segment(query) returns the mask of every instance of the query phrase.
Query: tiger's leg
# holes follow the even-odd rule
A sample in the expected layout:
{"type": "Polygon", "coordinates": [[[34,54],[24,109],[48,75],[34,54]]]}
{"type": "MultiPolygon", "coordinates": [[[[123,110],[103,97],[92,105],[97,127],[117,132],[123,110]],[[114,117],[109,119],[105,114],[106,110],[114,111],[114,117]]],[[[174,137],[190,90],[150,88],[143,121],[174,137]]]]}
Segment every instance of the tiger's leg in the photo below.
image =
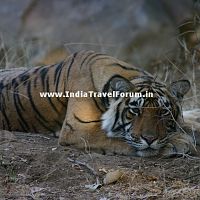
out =
{"type": "Polygon", "coordinates": [[[195,151],[194,141],[192,137],[189,135],[185,133],[174,133],[174,134],[169,140],[165,147],[161,150],[160,155],[164,157],[178,156],[193,152],[195,151]]]}
{"type": "Polygon", "coordinates": [[[133,148],[132,148],[122,140],[113,138],[108,138],[105,133],[101,130],[101,128],[100,124],[86,124],[86,125],[78,123],[74,118],[73,116],[66,116],[63,126],[60,132],[59,140],[59,144],[63,146],[72,145],[77,148],[84,149],[88,151],[93,150],[96,152],[103,154],[114,155],[116,154],[121,155],[134,155],[135,152],[133,148]]]}

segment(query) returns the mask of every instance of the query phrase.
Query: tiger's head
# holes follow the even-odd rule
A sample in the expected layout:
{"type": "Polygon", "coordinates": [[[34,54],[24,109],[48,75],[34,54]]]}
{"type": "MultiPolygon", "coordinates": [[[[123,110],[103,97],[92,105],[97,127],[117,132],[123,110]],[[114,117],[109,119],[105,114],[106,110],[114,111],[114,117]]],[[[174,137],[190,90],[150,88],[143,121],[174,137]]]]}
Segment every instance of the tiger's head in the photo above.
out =
{"type": "Polygon", "coordinates": [[[102,116],[102,127],[105,131],[108,137],[117,137],[122,138],[135,149],[137,156],[146,157],[158,155],[160,151],[167,143],[171,135],[180,129],[180,124],[183,120],[181,106],[182,97],[187,93],[190,88],[190,82],[187,80],[181,80],[174,82],[168,87],[162,83],[156,82],[153,78],[148,76],[142,77],[137,77],[130,81],[118,75],[111,78],[104,87],[103,92],[111,92],[116,91],[117,96],[111,98],[107,97],[102,99],[102,101],[107,110],[102,116]]]}

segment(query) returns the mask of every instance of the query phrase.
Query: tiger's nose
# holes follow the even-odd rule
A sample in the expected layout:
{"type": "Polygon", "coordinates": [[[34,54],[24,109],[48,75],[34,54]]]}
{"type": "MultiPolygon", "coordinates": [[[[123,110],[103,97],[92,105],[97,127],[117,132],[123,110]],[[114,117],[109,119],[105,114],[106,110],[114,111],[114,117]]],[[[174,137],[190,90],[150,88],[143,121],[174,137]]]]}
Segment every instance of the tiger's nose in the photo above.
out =
{"type": "Polygon", "coordinates": [[[146,141],[148,145],[150,145],[158,138],[155,136],[146,135],[141,137],[146,141]]]}

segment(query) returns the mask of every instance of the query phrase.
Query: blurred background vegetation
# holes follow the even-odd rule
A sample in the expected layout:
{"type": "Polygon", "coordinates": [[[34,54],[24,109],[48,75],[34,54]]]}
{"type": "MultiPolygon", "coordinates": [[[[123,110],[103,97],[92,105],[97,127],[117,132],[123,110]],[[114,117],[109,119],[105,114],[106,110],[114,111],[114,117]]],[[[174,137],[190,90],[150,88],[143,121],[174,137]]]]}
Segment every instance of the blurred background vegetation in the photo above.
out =
{"type": "Polygon", "coordinates": [[[178,78],[189,78],[192,84],[193,89],[188,100],[188,105],[193,106],[198,106],[198,100],[200,73],[200,0],[125,0],[121,1],[113,0],[2,0],[0,3],[0,68],[23,67],[28,67],[38,65],[51,64],[63,59],[68,55],[74,52],[82,50],[93,50],[105,53],[123,60],[145,69],[166,81],[176,80],[178,78]]]}

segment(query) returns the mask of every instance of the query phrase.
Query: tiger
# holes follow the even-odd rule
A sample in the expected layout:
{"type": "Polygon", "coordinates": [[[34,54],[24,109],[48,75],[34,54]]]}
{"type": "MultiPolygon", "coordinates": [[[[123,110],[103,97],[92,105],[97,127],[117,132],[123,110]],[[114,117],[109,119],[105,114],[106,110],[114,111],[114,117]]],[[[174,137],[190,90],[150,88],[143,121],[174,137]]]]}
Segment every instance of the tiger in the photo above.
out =
{"type": "Polygon", "coordinates": [[[145,157],[159,156],[168,157],[190,153],[194,146],[193,138],[182,129],[182,125],[184,121],[182,113],[182,101],[185,94],[189,91],[191,86],[189,80],[178,80],[168,85],[158,80],[151,74],[144,70],[105,54],[91,51],[81,51],[72,54],[64,60],[56,64],[26,68],[21,68],[5,69],[0,71],[0,129],[11,131],[41,133],[58,133],[58,141],[61,146],[71,146],[81,149],[87,149],[104,154],[113,155],[121,155],[145,157]],[[115,92],[119,94],[115,96],[104,95],[100,96],[69,97],[65,95],[67,90],[70,94],[80,91],[85,92],[92,91],[101,94],[107,94],[115,92]],[[47,95],[45,99],[41,94],[51,93],[52,91],[63,95],[51,97],[47,95]],[[142,94],[137,96],[122,95],[130,92],[142,94]],[[148,92],[153,95],[151,97],[145,96],[148,92]]]}

